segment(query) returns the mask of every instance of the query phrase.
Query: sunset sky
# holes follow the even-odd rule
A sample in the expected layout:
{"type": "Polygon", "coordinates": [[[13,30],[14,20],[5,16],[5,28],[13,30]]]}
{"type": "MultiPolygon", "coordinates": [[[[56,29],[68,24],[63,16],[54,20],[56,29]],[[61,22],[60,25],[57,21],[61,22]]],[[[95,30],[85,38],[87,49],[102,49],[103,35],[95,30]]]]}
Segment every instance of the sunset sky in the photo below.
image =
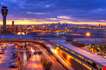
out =
{"type": "MultiPolygon", "coordinates": [[[[106,23],[106,0],[0,0],[0,9],[2,5],[6,5],[7,6],[9,10],[8,19],[9,20],[8,23],[9,25],[11,22],[11,20],[15,20],[16,22],[16,24],[30,24],[28,23],[34,24],[41,23],[62,22],[74,23],[83,24],[87,23],[88,24],[106,24],[105,21],[106,23]]],[[[1,14],[0,13],[0,24],[3,23],[1,22],[2,18],[1,14]]]]}

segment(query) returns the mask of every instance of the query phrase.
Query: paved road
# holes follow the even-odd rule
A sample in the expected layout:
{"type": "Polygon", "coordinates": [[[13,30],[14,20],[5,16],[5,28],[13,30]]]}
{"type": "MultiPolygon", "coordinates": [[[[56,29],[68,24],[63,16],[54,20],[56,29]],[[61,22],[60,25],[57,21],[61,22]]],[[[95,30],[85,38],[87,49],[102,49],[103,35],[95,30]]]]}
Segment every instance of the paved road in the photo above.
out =
{"type": "MultiPolygon", "coordinates": [[[[10,55],[6,53],[8,51],[5,50],[4,52],[0,53],[0,70],[19,70],[16,68],[9,68],[9,63],[5,60],[8,60],[6,59],[10,57],[5,55],[10,55]]],[[[7,45],[7,47],[8,47],[8,46],[7,45]]]]}
{"type": "Polygon", "coordinates": [[[36,45],[32,43],[31,46],[32,44],[34,48],[38,48],[42,53],[42,59],[43,57],[42,62],[44,60],[48,62],[51,62],[52,63],[51,68],[50,70],[67,70],[63,67],[64,66],[60,64],[53,55],[50,54],[44,47],[40,45],[36,45]]]}
{"type": "MultiPolygon", "coordinates": [[[[47,69],[50,65],[50,69],[48,70],[67,70],[63,67],[64,66],[60,64],[54,56],[47,51],[47,49],[43,48],[45,47],[35,43],[28,43],[30,44],[26,46],[31,47],[35,49],[35,51],[38,50],[42,52],[42,54],[32,54],[28,61],[26,63],[25,67],[22,68],[22,70],[46,70],[46,67],[47,69]],[[43,63],[43,62],[47,62],[49,64],[45,66],[43,63]]],[[[5,58],[6,60],[6,55],[4,54],[0,54],[0,70],[19,70],[17,68],[13,69],[11,69],[7,67],[6,66],[4,63],[5,58]]],[[[23,54],[19,54],[20,56],[23,54]]],[[[19,50],[22,51],[24,50],[19,50]]],[[[23,57],[22,58],[23,60],[23,57]]]]}
{"type": "Polygon", "coordinates": [[[39,55],[32,55],[27,64],[28,65],[26,65],[24,70],[44,70],[43,66],[41,62],[41,56],[39,55]]]}

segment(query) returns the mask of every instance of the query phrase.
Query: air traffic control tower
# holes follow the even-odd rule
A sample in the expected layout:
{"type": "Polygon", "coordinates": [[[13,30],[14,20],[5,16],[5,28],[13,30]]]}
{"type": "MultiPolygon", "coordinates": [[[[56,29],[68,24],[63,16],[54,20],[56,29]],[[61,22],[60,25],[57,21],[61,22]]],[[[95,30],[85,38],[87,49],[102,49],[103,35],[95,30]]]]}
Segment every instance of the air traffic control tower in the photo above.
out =
{"type": "Polygon", "coordinates": [[[7,32],[6,23],[6,18],[8,14],[8,10],[6,6],[2,6],[1,11],[3,18],[3,23],[2,32],[5,33],[7,32]]]}

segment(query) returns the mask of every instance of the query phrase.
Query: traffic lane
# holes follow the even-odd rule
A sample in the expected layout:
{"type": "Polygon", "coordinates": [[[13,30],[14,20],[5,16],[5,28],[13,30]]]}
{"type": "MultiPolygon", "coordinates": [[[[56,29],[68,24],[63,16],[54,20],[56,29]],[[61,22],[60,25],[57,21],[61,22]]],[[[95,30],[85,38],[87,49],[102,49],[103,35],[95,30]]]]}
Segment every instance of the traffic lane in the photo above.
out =
{"type": "Polygon", "coordinates": [[[61,64],[68,70],[74,70],[74,69],[71,65],[71,63],[62,57],[58,54],[57,53],[53,48],[55,46],[56,48],[57,43],[56,45],[53,41],[53,43],[51,42],[47,42],[45,43],[48,48],[49,48],[53,55],[59,62],[61,64]]]}
{"type": "MultiPolygon", "coordinates": [[[[12,67],[8,67],[7,65],[11,65],[11,64],[7,62],[9,61],[5,61],[10,57],[6,55],[6,50],[4,50],[3,53],[0,53],[0,70],[18,70],[20,65],[19,61],[20,62],[24,62],[19,60],[15,62],[18,64],[16,68],[12,67]]],[[[16,47],[17,46],[16,50],[19,51],[16,53],[21,53],[19,52],[24,51],[22,50],[20,51],[19,47],[20,47],[17,43],[16,47]]],[[[18,55],[17,56],[16,60],[19,58],[20,58],[24,57],[22,55],[22,53],[18,55]],[[19,57],[20,55],[22,57],[19,57]]],[[[15,58],[11,59],[12,60],[15,58]]],[[[7,45],[7,43],[5,44],[7,45]]],[[[8,47],[9,46],[7,46],[7,47],[8,47]]],[[[22,66],[22,63],[21,64],[22,66]]]]}
{"type": "Polygon", "coordinates": [[[4,63],[5,55],[4,54],[0,54],[0,64],[4,63]]]}
{"type": "MultiPolygon", "coordinates": [[[[38,47],[36,48],[40,48],[38,49],[44,54],[42,55],[44,59],[45,56],[47,60],[48,61],[52,62],[52,65],[51,70],[67,70],[63,67],[64,66],[60,64],[53,55],[49,54],[49,52],[44,48],[43,47],[43,46],[38,45],[37,47],[35,44],[35,48],[38,47]]],[[[33,43],[33,45],[34,45],[34,44],[33,43]]]]}
{"type": "Polygon", "coordinates": [[[4,54],[0,54],[0,70],[7,70],[9,68],[6,68],[4,64],[5,56],[4,54]]]}
{"type": "Polygon", "coordinates": [[[5,63],[5,59],[7,59],[4,53],[2,54],[0,54],[0,70],[18,70],[18,68],[11,68],[7,67],[5,63]]]}
{"type": "Polygon", "coordinates": [[[41,62],[41,56],[37,54],[36,55],[32,55],[24,69],[27,70],[44,70],[43,67],[42,63],[41,62]]]}

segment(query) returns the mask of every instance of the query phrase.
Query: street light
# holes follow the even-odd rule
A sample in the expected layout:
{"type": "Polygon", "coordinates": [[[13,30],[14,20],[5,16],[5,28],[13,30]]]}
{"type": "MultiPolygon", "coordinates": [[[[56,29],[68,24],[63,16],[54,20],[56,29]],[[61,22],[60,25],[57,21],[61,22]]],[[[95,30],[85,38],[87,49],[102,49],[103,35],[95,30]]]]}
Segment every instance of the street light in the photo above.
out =
{"type": "Polygon", "coordinates": [[[25,32],[18,32],[17,35],[25,35],[25,32]]]}
{"type": "Polygon", "coordinates": [[[17,35],[21,35],[21,32],[18,32],[17,35]]]}
{"type": "Polygon", "coordinates": [[[92,35],[91,32],[86,32],[85,35],[86,37],[90,37],[92,35]]]}

